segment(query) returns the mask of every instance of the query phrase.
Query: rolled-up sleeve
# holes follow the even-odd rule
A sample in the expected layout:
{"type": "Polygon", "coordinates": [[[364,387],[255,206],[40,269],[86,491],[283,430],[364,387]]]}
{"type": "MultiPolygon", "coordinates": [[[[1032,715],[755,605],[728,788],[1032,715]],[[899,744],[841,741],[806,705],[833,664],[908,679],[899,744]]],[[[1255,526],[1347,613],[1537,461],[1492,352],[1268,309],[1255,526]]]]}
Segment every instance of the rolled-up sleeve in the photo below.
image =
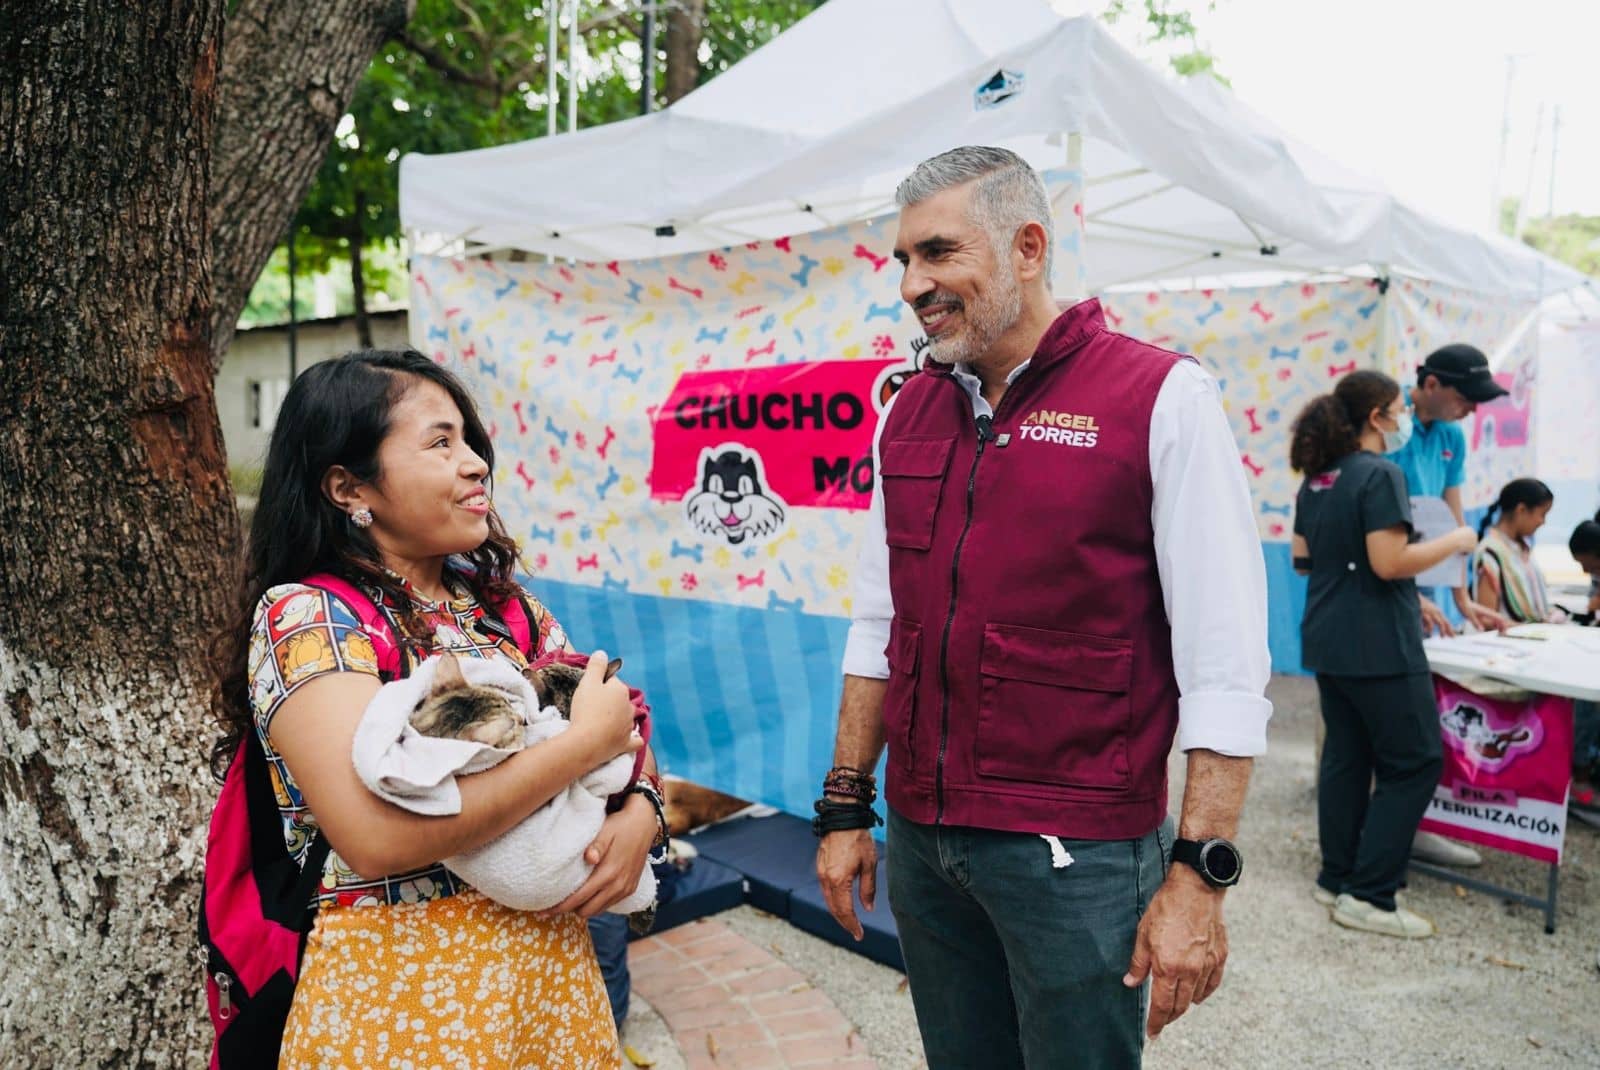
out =
{"type": "Polygon", "coordinates": [[[1171,632],[1174,669],[1180,694],[1177,744],[1181,750],[1208,749],[1228,756],[1253,757],[1266,751],[1266,728],[1273,709],[1264,694],[1271,673],[1267,637],[1267,597],[1264,561],[1254,513],[1237,446],[1223,410],[1215,381],[1194,361],[1183,361],[1172,369],[1159,392],[1152,417],[1150,455],[1154,493],[1152,516],[1157,563],[1171,632]]]}
{"type": "MultiPolygon", "coordinates": [[[[852,589],[851,624],[847,636],[842,668],[845,675],[884,679],[890,675],[885,651],[888,644],[893,607],[889,584],[889,562],[881,478],[875,478],[868,511],[863,528],[852,589]]],[[[873,438],[873,472],[879,473],[879,439],[893,403],[893,398],[884,409],[873,438]]]]}

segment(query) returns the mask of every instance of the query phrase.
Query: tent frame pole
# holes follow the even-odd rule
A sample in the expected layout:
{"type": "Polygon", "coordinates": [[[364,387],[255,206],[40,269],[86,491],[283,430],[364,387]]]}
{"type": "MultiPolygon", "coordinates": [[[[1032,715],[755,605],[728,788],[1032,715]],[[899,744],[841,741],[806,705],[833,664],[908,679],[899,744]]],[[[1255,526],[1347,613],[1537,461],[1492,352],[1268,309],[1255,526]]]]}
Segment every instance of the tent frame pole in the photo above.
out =
{"type": "Polygon", "coordinates": [[[1387,372],[1388,352],[1390,336],[1390,316],[1391,312],[1390,291],[1395,281],[1390,266],[1386,264],[1373,265],[1379,291],[1378,299],[1379,305],[1377,311],[1378,319],[1375,352],[1372,359],[1372,366],[1377,370],[1387,372]]]}

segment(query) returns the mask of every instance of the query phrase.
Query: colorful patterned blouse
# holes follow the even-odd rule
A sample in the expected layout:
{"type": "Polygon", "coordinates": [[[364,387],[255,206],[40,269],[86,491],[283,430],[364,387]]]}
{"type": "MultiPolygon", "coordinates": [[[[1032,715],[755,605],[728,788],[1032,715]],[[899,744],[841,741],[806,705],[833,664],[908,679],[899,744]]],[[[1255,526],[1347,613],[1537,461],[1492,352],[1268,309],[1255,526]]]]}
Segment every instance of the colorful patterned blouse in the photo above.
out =
{"type": "MultiPolygon", "coordinates": [[[[283,819],[285,839],[291,853],[302,861],[318,825],[269,736],[270,721],[287,697],[310,680],[337,671],[379,676],[374,646],[354,612],[339,599],[317,588],[296,583],[269,588],[258,604],[251,633],[248,673],[252,710],[283,819]]],[[[421,902],[453,894],[465,884],[441,864],[368,882],[351,871],[334,852],[329,853],[317,901],[350,906],[421,902]]],[[[527,663],[515,644],[478,626],[484,612],[471,596],[435,603],[414,594],[414,616],[433,626],[432,641],[426,645],[428,655],[448,649],[461,656],[509,658],[519,669],[527,663]]],[[[529,594],[535,656],[562,650],[567,644],[565,633],[552,614],[529,594]]],[[[361,588],[382,608],[393,611],[393,603],[374,588],[361,588]]],[[[397,575],[396,579],[409,591],[409,584],[397,575]]]]}

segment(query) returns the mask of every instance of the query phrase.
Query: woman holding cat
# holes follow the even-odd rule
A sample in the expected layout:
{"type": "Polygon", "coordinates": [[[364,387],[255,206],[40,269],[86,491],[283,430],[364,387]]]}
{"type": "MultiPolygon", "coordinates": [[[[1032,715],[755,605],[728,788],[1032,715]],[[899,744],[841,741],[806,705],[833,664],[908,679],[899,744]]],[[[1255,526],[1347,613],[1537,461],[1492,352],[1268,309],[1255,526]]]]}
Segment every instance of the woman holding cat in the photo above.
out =
{"type": "Polygon", "coordinates": [[[327,572],[359,586],[389,623],[409,664],[436,652],[526,662],[509,638],[498,608],[525,597],[535,657],[567,647],[562,628],[514,580],[515,549],[489,502],[492,446],[470,398],[457,380],[420,353],[373,351],[315,365],[296,380],[284,401],[272,437],[250,538],[241,606],[221,687],[221,709],[228,733],[213,755],[229,756],[246,731],[260,734],[291,852],[302,858],[316,835],[331,846],[283,1042],[280,1066],[434,1065],[595,1067],[620,1065],[616,1031],[584,921],[632,891],[659,826],[651,800],[630,795],[587,852],[595,870],[585,885],[546,917],[509,910],[464,885],[437,860],[483,845],[514,826],[597,765],[641,746],[625,684],[602,679],[606,658],[597,652],[572,702],[571,729],[460,781],[461,811],[450,817],[414,815],[379,799],[358,780],[350,758],[355,727],[380,686],[374,642],[351,607],[306,579],[327,572]]]}

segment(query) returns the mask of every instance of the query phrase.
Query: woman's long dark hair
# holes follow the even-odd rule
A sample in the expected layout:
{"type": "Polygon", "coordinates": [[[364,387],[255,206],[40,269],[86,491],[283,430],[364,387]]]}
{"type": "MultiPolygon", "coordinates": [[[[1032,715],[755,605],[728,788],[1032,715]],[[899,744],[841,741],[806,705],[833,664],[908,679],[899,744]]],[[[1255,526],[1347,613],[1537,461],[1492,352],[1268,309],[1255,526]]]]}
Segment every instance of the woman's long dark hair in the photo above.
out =
{"type": "MultiPolygon", "coordinates": [[[[357,351],[310,367],[296,379],[284,399],[271,436],[258,499],[246,545],[243,575],[232,622],[212,646],[218,685],[213,706],[224,733],[211,747],[211,770],[220,779],[240,740],[253,728],[247,678],[249,636],[257,603],[269,588],[327,571],[382,590],[400,610],[404,629],[412,604],[405,590],[386,573],[374,541],[322,492],[322,482],[330,467],[341,466],[362,481],[379,481],[378,449],[389,431],[394,406],[423,380],[445,389],[461,413],[464,440],[493,472],[493,447],[472,399],[456,377],[416,350],[357,351]]],[[[463,557],[467,567],[452,574],[478,598],[499,601],[516,592],[517,547],[491,508],[488,539],[463,557]]]]}
{"type": "Polygon", "coordinates": [[[1534,478],[1519,478],[1510,482],[1503,487],[1496,502],[1489,507],[1479,525],[1478,534],[1481,540],[1497,517],[1510,515],[1519,505],[1534,509],[1553,501],[1553,491],[1543,482],[1534,478]]]}
{"type": "Polygon", "coordinates": [[[1326,471],[1345,456],[1359,449],[1361,431],[1374,409],[1385,409],[1401,391],[1398,383],[1383,373],[1371,370],[1361,370],[1347,374],[1337,382],[1332,392],[1318,396],[1305,405],[1293,423],[1289,462],[1295,471],[1313,475],[1326,471]]]}

